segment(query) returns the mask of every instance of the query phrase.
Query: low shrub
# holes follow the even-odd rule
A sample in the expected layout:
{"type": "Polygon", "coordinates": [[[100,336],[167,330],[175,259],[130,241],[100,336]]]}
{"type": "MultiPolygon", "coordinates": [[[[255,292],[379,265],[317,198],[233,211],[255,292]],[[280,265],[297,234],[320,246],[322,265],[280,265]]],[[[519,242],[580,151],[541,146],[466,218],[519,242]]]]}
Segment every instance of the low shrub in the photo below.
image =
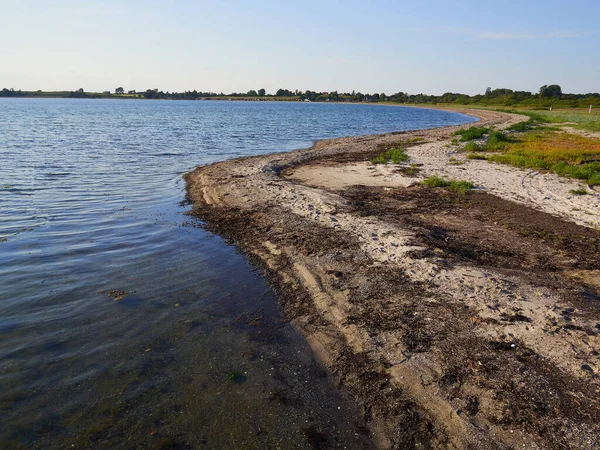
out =
{"type": "Polygon", "coordinates": [[[454,134],[456,136],[461,136],[460,141],[469,141],[480,138],[487,134],[490,130],[489,128],[481,127],[471,127],[467,129],[461,129],[457,130],[454,134]]]}
{"type": "Polygon", "coordinates": [[[384,153],[380,153],[375,157],[371,159],[371,163],[374,164],[385,164],[389,161],[385,158],[385,154],[384,153]]]}
{"type": "Polygon", "coordinates": [[[427,186],[436,188],[437,187],[447,187],[450,185],[450,181],[447,180],[436,175],[433,175],[424,180],[423,179],[423,184],[427,185],[427,186]]]}
{"type": "Polygon", "coordinates": [[[374,164],[386,164],[390,162],[397,164],[408,161],[409,157],[404,148],[400,147],[392,147],[381,153],[370,161],[374,164]]]}
{"type": "Polygon", "coordinates": [[[532,125],[533,123],[532,119],[527,120],[529,121],[525,121],[514,124],[506,128],[507,131],[509,131],[524,132],[529,130],[532,129],[532,125]]]}
{"type": "Polygon", "coordinates": [[[463,150],[469,152],[477,152],[486,151],[485,147],[482,146],[474,142],[469,142],[464,146],[463,150]]]}
{"type": "Polygon", "coordinates": [[[474,188],[475,186],[472,182],[464,180],[448,180],[443,178],[436,175],[434,175],[422,181],[424,185],[435,188],[442,187],[446,187],[451,191],[463,194],[469,190],[474,188]]]}
{"type": "Polygon", "coordinates": [[[509,138],[503,133],[499,131],[491,131],[485,148],[489,151],[497,151],[505,148],[506,144],[513,141],[509,138]]]}
{"type": "Polygon", "coordinates": [[[448,188],[452,191],[463,194],[467,192],[469,190],[474,188],[475,186],[472,182],[464,180],[451,180],[449,185],[448,188]]]}

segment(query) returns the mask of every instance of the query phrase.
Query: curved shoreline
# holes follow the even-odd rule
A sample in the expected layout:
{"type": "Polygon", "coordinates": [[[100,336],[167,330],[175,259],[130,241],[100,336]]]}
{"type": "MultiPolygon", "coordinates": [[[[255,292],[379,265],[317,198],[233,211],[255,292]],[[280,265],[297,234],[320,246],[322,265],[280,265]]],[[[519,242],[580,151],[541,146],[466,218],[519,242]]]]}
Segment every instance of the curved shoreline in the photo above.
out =
{"type": "MultiPolygon", "coordinates": [[[[380,448],[399,447],[504,448],[515,446],[530,448],[560,448],[566,427],[579,427],[568,436],[582,448],[598,441],[598,428],[582,418],[578,407],[553,413],[552,420],[519,403],[520,391],[506,383],[512,379],[538,386],[569,385],[593,418],[600,417],[600,408],[588,398],[599,384],[576,387],[586,377],[575,360],[582,355],[563,346],[598,348],[597,336],[589,336],[598,311],[587,311],[589,318],[568,317],[579,329],[550,338],[540,331],[549,317],[556,322],[573,303],[585,310],[573,293],[568,307],[560,289],[573,288],[573,277],[569,275],[552,285],[537,276],[538,267],[509,271],[510,264],[520,264],[509,255],[500,263],[489,259],[473,260],[429,236],[442,226],[461,228],[452,219],[462,200],[453,198],[440,205],[439,196],[411,183],[324,187],[318,180],[341,176],[329,170],[345,167],[350,171],[370,170],[367,163],[383,146],[402,143],[416,159],[421,149],[444,148],[457,126],[318,141],[309,149],[236,159],[197,168],[184,177],[195,214],[205,221],[207,228],[233,241],[243,252],[264,269],[279,294],[284,312],[306,339],[332,379],[358,403],[375,445],[380,448]],[[431,209],[414,214],[401,211],[426,204],[431,209]],[[506,368],[505,376],[479,368],[488,366],[506,368]],[[542,427],[561,431],[540,437],[542,427]],[[558,367],[546,376],[541,367],[558,367]],[[321,178],[307,177],[307,172],[320,174],[321,178]],[[516,348],[513,355],[499,349],[516,348]],[[517,423],[510,416],[528,418],[517,423]],[[527,316],[527,320],[503,320],[527,316]],[[301,176],[293,172],[302,167],[301,176]]],[[[500,216],[504,210],[524,220],[537,220],[581,237],[581,246],[597,235],[548,214],[482,193],[472,197],[478,211],[493,203],[500,216]]],[[[480,118],[478,125],[504,127],[524,119],[520,116],[486,111],[456,110],[480,118]]],[[[472,218],[473,225],[489,227],[486,233],[505,233],[500,242],[488,244],[500,252],[506,238],[517,240],[520,232],[498,228],[495,219],[472,218]]],[[[551,243],[525,238],[518,244],[542,255],[570,252],[551,243]]],[[[456,233],[461,244],[479,255],[480,239],[466,228],[456,233]]],[[[405,180],[394,173],[378,173],[368,176],[392,180],[405,180]]],[[[592,273],[583,261],[573,269],[592,273]]],[[[586,366],[596,370],[596,362],[587,359],[586,366]]],[[[554,406],[553,399],[543,398],[539,402],[554,406]]],[[[457,218],[470,214],[469,205],[457,218]]],[[[569,399],[560,397],[561,406],[569,399]]]]}

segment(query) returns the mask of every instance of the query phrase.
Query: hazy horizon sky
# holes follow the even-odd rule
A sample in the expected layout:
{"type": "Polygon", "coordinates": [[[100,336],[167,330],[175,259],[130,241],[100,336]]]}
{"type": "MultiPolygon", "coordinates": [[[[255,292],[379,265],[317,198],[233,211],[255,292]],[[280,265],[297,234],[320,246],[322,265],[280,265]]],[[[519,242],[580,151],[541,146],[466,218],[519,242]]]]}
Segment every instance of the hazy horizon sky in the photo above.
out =
{"type": "Polygon", "coordinates": [[[152,88],[169,91],[195,90],[231,93],[263,88],[271,94],[279,88],[324,91],[398,92],[440,94],[446,92],[483,93],[487,86],[537,92],[542,84],[560,84],[564,92],[584,93],[600,91],[600,0],[545,1],[433,0],[409,1],[264,0],[246,1],[82,1],[0,0],[3,18],[0,33],[0,87],[28,90],[61,90],[112,91],[119,86],[140,91],[152,88]]]}

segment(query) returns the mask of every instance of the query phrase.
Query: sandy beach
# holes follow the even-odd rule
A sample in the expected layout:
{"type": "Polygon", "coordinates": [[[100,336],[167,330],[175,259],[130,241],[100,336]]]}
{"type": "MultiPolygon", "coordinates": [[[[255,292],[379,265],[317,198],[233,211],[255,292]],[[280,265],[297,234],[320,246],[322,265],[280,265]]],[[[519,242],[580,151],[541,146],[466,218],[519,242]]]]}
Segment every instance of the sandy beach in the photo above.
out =
{"type": "MultiPolygon", "coordinates": [[[[600,263],[600,192],[578,197],[569,193],[582,184],[556,175],[468,159],[450,139],[459,126],[319,141],[311,149],[231,160],[201,167],[184,176],[194,213],[205,222],[206,228],[230,240],[264,271],[278,293],[284,313],[307,340],[334,383],[358,405],[371,440],[377,448],[429,448],[526,449],[598,448],[600,444],[600,263]],[[422,185],[421,181],[432,175],[471,181],[477,188],[463,195],[422,185]],[[411,160],[404,164],[373,165],[370,161],[386,145],[404,145],[411,160]]],[[[485,111],[457,110],[480,118],[479,125],[502,129],[527,119],[519,115],[485,111]]]]}

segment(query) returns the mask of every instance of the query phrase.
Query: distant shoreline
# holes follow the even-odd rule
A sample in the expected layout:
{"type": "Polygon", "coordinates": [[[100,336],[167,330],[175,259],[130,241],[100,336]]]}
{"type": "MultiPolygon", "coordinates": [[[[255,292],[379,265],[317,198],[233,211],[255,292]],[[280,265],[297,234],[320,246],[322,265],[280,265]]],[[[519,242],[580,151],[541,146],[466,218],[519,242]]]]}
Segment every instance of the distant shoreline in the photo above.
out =
{"type": "Polygon", "coordinates": [[[600,93],[574,94],[563,94],[559,86],[543,86],[538,94],[507,89],[487,90],[485,95],[470,95],[454,93],[446,93],[442,95],[410,94],[398,92],[389,96],[383,93],[365,94],[358,92],[347,93],[306,91],[305,92],[284,90],[280,89],[276,94],[267,94],[261,89],[260,94],[255,91],[228,94],[211,92],[188,91],[180,92],[164,92],[157,89],[150,89],[140,92],[133,90],[124,92],[123,88],[115,89],[114,93],[109,91],[99,92],[87,92],[82,89],[71,91],[25,91],[4,88],[0,90],[0,98],[68,98],[134,100],[182,100],[205,101],[209,100],[222,101],[282,102],[355,103],[381,104],[451,108],[455,107],[484,108],[562,109],[593,108],[600,109],[600,93]],[[556,87],[556,92],[542,94],[543,89],[556,87]]]}

